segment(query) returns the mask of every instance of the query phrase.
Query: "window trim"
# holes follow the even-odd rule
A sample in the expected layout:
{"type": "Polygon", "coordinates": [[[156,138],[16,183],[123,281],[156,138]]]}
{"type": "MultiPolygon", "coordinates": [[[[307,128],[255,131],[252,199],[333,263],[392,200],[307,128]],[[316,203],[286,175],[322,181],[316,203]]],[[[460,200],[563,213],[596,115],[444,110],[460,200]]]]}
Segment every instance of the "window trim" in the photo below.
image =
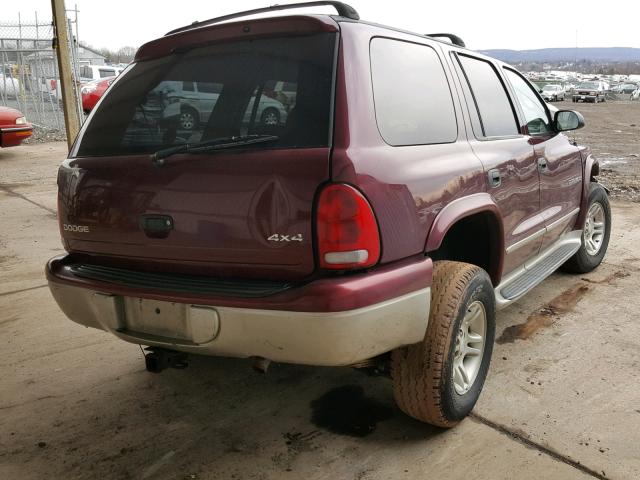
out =
{"type": "Polygon", "coordinates": [[[459,141],[460,137],[460,130],[458,114],[455,106],[454,91],[452,87],[450,79],[446,72],[445,64],[438,52],[433,46],[423,43],[417,42],[381,35],[375,35],[370,38],[368,50],[370,77],[371,94],[373,102],[374,116],[376,127],[381,139],[385,144],[394,148],[434,145],[444,145],[453,144],[459,141]],[[371,49],[372,44],[375,39],[389,40],[397,42],[410,44],[428,48],[434,52],[438,61],[441,65],[445,80],[447,84],[451,99],[455,123],[456,134],[453,140],[446,142],[422,143],[414,143],[410,144],[394,145],[388,142],[384,137],[380,129],[377,113],[377,106],[375,100],[375,95],[371,49]]]}
{"type": "Polygon", "coordinates": [[[471,126],[471,130],[475,139],[479,141],[490,141],[520,138],[524,137],[519,109],[514,102],[510,86],[507,85],[499,70],[496,66],[493,61],[458,51],[451,51],[456,70],[462,74],[463,78],[459,78],[462,90],[462,95],[465,101],[469,115],[472,115],[471,109],[474,107],[482,129],[482,136],[478,136],[473,127],[473,123],[470,117],[471,126]],[[490,65],[503,88],[512,112],[518,133],[511,135],[486,136],[483,122],[472,87],[465,70],[460,60],[459,56],[464,56],[476,60],[481,61],[490,65]],[[466,96],[463,82],[467,82],[468,89],[472,97],[472,103],[466,96]]]}
{"type": "Polygon", "coordinates": [[[542,105],[546,114],[550,128],[549,132],[533,134],[529,132],[525,115],[521,105],[514,87],[505,73],[505,78],[516,102],[521,120],[520,119],[521,126],[521,130],[526,127],[527,131],[526,136],[539,138],[545,136],[551,136],[557,133],[554,129],[552,116],[547,104],[542,98],[540,94],[533,88],[528,80],[519,72],[514,68],[503,64],[502,69],[510,72],[521,78],[530,88],[533,92],[535,96],[542,105]]]}

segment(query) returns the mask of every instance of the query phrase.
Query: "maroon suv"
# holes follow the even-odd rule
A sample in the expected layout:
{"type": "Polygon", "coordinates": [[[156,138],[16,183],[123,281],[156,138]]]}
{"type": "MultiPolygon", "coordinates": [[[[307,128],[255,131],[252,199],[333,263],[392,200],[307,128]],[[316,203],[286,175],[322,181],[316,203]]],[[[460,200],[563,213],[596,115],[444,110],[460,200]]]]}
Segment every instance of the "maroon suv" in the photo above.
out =
{"type": "Polygon", "coordinates": [[[148,346],[147,367],[153,371],[186,365],[186,353],[251,358],[263,369],[271,361],[313,365],[353,366],[391,373],[396,402],[408,415],[436,425],[451,427],[471,411],[481,391],[491,359],[496,309],[515,301],[559,268],[585,273],[600,264],[608,245],[611,214],[605,190],[594,181],[599,167],[587,148],[577,146],[560,132],[584,126],[580,113],[550,110],[533,87],[512,67],[468,50],[456,35],[421,35],[360,21],[353,8],[338,2],[313,2],[258,10],[265,11],[320,4],[333,4],[339,15],[304,15],[241,20],[250,11],[190,25],[144,45],[88,118],[58,176],[58,206],[62,239],[68,255],[51,259],[46,268],[52,294],[70,320],[110,332],[126,341],[148,346]],[[192,92],[207,115],[192,128],[183,129],[176,92],[192,92]],[[280,113],[276,122],[263,122],[260,114],[270,104],[280,113]],[[276,96],[273,91],[286,83],[288,91],[276,96]]]}

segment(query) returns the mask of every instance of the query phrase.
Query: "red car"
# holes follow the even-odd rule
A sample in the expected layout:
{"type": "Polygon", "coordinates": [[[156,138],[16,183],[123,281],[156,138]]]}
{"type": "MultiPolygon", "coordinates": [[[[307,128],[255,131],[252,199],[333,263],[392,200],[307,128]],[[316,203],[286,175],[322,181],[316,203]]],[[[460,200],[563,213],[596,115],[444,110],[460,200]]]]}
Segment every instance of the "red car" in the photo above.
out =
{"type": "Polygon", "coordinates": [[[116,77],[114,76],[88,82],[81,87],[82,103],[83,111],[88,114],[94,107],[111,84],[112,84],[116,77]]]}
{"type": "Polygon", "coordinates": [[[28,138],[32,135],[33,129],[32,125],[28,123],[24,115],[19,111],[12,108],[0,106],[0,147],[9,147],[18,146],[24,140],[28,138]]]}

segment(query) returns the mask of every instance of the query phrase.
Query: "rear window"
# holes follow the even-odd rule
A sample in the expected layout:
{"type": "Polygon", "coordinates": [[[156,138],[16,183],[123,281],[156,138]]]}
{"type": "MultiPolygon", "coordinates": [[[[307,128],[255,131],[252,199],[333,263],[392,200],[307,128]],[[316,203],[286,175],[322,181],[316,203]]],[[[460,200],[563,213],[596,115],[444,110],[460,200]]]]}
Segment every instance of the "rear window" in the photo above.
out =
{"type": "Polygon", "coordinates": [[[336,34],[325,33],[293,38],[278,38],[240,41],[202,47],[160,58],[134,64],[103,100],[80,136],[75,156],[97,156],[151,153],[163,148],[231,136],[261,134],[278,136],[277,142],[261,143],[245,147],[255,149],[324,147],[329,146],[336,34]]]}

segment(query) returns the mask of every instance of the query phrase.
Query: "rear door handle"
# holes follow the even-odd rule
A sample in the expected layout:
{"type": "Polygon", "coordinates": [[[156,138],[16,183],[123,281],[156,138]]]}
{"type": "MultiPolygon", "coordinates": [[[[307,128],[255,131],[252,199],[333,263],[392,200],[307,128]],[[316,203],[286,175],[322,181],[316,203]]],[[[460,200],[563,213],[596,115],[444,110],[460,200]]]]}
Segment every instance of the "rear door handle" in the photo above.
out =
{"type": "Polygon", "coordinates": [[[495,188],[500,186],[501,184],[501,175],[499,170],[497,169],[493,169],[488,171],[488,180],[490,187],[495,188]]]}
{"type": "Polygon", "coordinates": [[[539,171],[542,172],[546,172],[548,167],[547,159],[543,157],[539,157],[537,161],[539,171]]]}

